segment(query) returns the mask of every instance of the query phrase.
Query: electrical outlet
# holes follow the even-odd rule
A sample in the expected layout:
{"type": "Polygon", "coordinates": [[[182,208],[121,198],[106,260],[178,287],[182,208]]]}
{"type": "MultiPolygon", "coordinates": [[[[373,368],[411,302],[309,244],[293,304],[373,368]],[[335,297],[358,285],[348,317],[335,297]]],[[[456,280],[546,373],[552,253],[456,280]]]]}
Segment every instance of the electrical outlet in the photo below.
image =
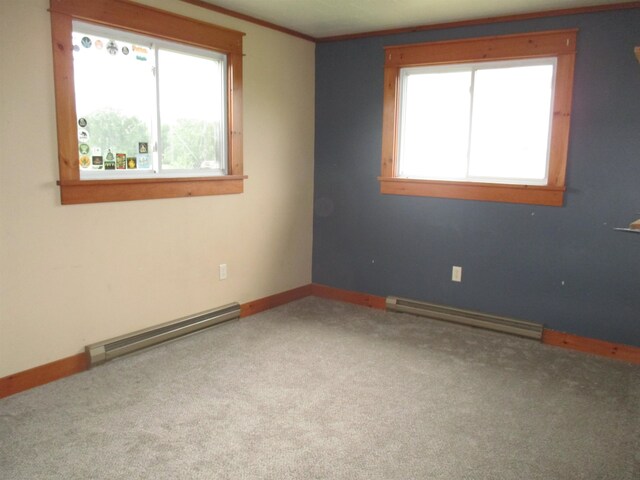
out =
{"type": "Polygon", "coordinates": [[[219,267],[219,278],[220,280],[224,280],[227,279],[227,264],[220,264],[219,267]]]}
{"type": "Polygon", "coordinates": [[[451,280],[455,282],[461,282],[462,280],[462,267],[458,266],[453,266],[452,269],[452,275],[451,280]]]}

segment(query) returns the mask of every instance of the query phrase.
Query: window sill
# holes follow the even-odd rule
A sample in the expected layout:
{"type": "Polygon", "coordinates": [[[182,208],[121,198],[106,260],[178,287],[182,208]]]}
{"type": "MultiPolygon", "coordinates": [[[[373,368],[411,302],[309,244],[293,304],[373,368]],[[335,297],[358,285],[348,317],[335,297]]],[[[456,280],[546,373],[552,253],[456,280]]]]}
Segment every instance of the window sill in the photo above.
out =
{"type": "Polygon", "coordinates": [[[379,177],[381,193],[384,194],[446,198],[512,203],[518,203],[551,206],[562,206],[563,202],[565,187],[520,185],[497,184],[491,183],[473,183],[438,181],[385,177],[379,177]]]}
{"type": "Polygon", "coordinates": [[[247,176],[239,175],[229,175],[217,177],[203,177],[143,179],[103,180],[62,180],[57,182],[61,189],[61,204],[79,204],[124,201],[151,199],[232,194],[238,194],[243,192],[243,183],[247,176]]]}

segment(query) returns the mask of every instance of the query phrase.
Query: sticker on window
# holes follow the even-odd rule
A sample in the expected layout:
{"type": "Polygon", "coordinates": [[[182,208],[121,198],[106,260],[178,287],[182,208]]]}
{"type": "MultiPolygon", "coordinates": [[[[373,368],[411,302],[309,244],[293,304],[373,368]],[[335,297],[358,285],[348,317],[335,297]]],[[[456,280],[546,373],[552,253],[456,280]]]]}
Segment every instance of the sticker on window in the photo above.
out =
{"type": "Polygon", "coordinates": [[[78,139],[79,141],[84,143],[88,141],[89,139],[89,134],[87,130],[85,129],[79,129],[78,132],[78,139]]]}
{"type": "Polygon", "coordinates": [[[137,168],[140,169],[147,169],[151,167],[150,163],[149,162],[149,156],[145,154],[143,155],[138,155],[137,158],[137,168]]]}
{"type": "Polygon", "coordinates": [[[116,169],[121,170],[126,169],[126,154],[122,153],[116,153],[116,169]]]}
{"type": "Polygon", "coordinates": [[[106,48],[110,55],[116,55],[118,51],[118,48],[115,42],[116,41],[111,40],[107,43],[106,48]]]}

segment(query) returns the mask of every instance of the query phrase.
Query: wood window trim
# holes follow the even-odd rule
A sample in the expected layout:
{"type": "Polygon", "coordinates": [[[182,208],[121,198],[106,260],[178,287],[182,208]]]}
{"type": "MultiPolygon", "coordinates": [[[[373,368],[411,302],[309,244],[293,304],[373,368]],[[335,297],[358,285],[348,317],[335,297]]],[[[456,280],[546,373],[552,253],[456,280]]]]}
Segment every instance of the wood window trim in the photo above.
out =
{"type": "Polygon", "coordinates": [[[556,206],[562,206],[564,201],[565,179],[571,111],[577,29],[569,29],[521,34],[385,47],[382,153],[382,166],[379,181],[382,194],[406,195],[556,206]],[[548,183],[542,186],[487,183],[438,181],[397,177],[398,132],[400,101],[400,69],[407,67],[536,58],[555,57],[557,61],[551,135],[548,183]]]}
{"type": "Polygon", "coordinates": [[[73,204],[242,193],[245,176],[243,171],[242,112],[242,41],[244,33],[235,31],[125,0],[51,0],[50,4],[59,167],[61,198],[62,204],[73,204]],[[227,120],[228,130],[227,175],[217,177],[157,178],[88,181],[80,180],[73,67],[72,20],[79,20],[217,51],[227,55],[227,120]]]}

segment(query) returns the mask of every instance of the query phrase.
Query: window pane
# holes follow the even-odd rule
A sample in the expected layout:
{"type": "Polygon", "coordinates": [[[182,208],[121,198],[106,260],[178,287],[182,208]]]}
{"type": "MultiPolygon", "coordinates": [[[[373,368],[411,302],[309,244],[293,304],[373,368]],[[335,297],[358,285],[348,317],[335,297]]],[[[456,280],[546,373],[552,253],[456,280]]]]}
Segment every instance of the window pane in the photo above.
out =
{"type": "Polygon", "coordinates": [[[553,73],[553,65],[536,65],[507,68],[479,69],[475,73],[469,174],[473,177],[536,180],[546,184],[553,73]]]}
{"type": "Polygon", "coordinates": [[[107,176],[123,174],[128,171],[152,168],[149,147],[153,143],[151,135],[155,109],[153,66],[153,56],[149,45],[134,44],[85,32],[79,27],[73,34],[74,54],[74,75],[81,178],[97,174],[107,176]]]}
{"type": "Polygon", "coordinates": [[[224,130],[225,112],[224,79],[224,61],[166,50],[159,50],[158,55],[160,123],[161,127],[162,169],[196,169],[210,174],[214,171],[221,174],[226,172],[226,150],[224,130]]]}
{"type": "Polygon", "coordinates": [[[401,133],[399,176],[430,178],[463,178],[466,174],[466,167],[470,105],[470,89],[471,71],[462,72],[407,74],[404,94],[401,133]]]}

